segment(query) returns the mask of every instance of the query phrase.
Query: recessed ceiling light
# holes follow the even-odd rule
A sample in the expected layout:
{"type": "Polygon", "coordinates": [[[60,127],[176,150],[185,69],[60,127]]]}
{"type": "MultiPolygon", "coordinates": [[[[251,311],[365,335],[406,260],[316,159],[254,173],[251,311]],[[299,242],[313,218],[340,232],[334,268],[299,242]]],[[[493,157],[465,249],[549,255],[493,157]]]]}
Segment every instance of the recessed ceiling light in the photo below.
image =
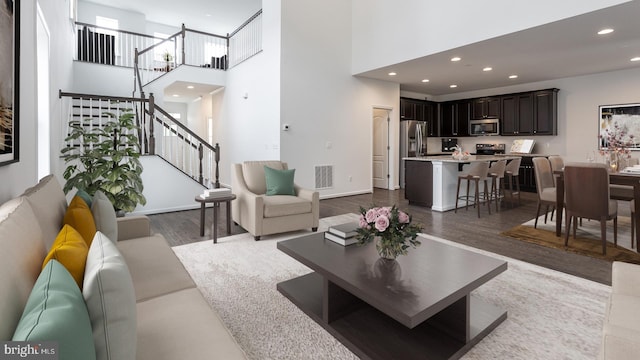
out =
{"type": "Polygon", "coordinates": [[[453,62],[457,62],[461,60],[461,58],[456,56],[456,57],[451,58],[452,63],[453,62]]]}
{"type": "Polygon", "coordinates": [[[389,72],[388,75],[390,76],[394,76],[398,74],[394,72],[393,72],[389,72]]]}
{"type": "Polygon", "coordinates": [[[484,70],[483,71],[487,72],[488,71],[492,71],[492,67],[486,67],[482,69],[484,70]]]}
{"type": "Polygon", "coordinates": [[[425,83],[429,82],[429,79],[423,79],[422,82],[425,83]]]}
{"type": "Polygon", "coordinates": [[[450,88],[457,88],[458,85],[454,84],[450,85],[450,88]]]}
{"type": "Polygon", "coordinates": [[[187,86],[188,89],[194,89],[194,86],[192,85],[187,86]]]}
{"type": "Polygon", "coordinates": [[[615,29],[608,28],[604,28],[606,29],[603,29],[597,32],[598,35],[602,35],[609,34],[615,31],[613,30],[615,29]]]}
{"type": "Polygon", "coordinates": [[[637,61],[640,61],[640,57],[634,57],[629,60],[635,62],[637,61]]]}
{"type": "Polygon", "coordinates": [[[207,14],[204,16],[211,17],[211,14],[207,14]]]}
{"type": "Polygon", "coordinates": [[[509,79],[514,79],[518,78],[518,75],[511,75],[510,74],[509,79]]]}
{"type": "Polygon", "coordinates": [[[177,94],[174,94],[171,96],[175,97],[179,97],[181,95],[177,94]]]}

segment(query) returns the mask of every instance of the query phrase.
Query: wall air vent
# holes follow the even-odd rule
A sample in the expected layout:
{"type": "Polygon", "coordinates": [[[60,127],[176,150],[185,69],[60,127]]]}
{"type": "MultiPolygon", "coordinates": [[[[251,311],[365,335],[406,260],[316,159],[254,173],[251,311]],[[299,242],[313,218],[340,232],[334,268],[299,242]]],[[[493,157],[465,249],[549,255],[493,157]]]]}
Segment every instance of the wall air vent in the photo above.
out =
{"type": "Polygon", "coordinates": [[[315,165],[315,188],[318,189],[333,188],[333,165],[315,165]]]}

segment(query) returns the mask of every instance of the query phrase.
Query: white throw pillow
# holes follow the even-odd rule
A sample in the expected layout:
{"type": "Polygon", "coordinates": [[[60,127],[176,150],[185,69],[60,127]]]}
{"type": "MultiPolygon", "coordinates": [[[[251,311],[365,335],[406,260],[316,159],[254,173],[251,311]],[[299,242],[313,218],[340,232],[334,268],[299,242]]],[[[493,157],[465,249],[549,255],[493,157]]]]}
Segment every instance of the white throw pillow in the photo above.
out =
{"type": "Polygon", "coordinates": [[[83,294],[88,310],[91,322],[97,360],[132,360],[136,358],[137,337],[136,332],[136,300],[131,276],[124,259],[113,242],[98,230],[88,251],[83,288],[83,294]]]}
{"type": "Polygon", "coordinates": [[[91,210],[97,230],[101,232],[114,242],[118,241],[118,232],[116,214],[112,204],[106,195],[102,192],[98,190],[94,195],[92,203],[91,210]]]}

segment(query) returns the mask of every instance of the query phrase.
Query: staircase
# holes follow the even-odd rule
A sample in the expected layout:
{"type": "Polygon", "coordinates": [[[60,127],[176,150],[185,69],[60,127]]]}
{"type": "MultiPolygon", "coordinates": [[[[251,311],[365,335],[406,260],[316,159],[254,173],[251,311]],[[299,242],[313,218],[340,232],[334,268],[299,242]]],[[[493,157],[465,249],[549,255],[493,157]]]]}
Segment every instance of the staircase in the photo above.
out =
{"type": "MultiPolygon", "coordinates": [[[[59,91],[63,116],[86,127],[101,127],[107,120],[105,112],[117,113],[125,109],[133,109],[136,121],[135,136],[139,139],[141,152],[144,170],[145,196],[148,200],[147,207],[136,209],[135,213],[149,213],[180,210],[196,207],[192,197],[206,188],[220,187],[219,176],[220,146],[209,143],[173,117],[156,103],[153,93],[147,94],[147,88],[157,88],[163,84],[183,79],[178,76],[191,72],[175,71],[181,67],[201,68],[205,71],[215,70],[219,75],[262,51],[262,11],[260,10],[232,33],[222,36],[189,29],[183,25],[180,31],[164,40],[120,30],[107,29],[84,23],[76,23],[77,45],[75,59],[84,62],[133,68],[134,86],[131,97],[123,97],[65,92],[59,91]],[[178,196],[184,199],[182,204],[160,204],[149,207],[153,199],[166,198],[169,192],[175,195],[181,190],[186,193],[178,196]],[[180,177],[190,179],[191,186],[179,181],[180,177]],[[166,184],[174,184],[181,183],[174,189],[167,189],[166,184]],[[107,38],[111,41],[97,42],[94,38],[107,38]],[[101,35],[103,30],[108,30],[111,35],[101,35]],[[146,194],[151,188],[156,194],[146,194]],[[157,57],[162,51],[162,58],[157,57]],[[167,81],[159,80],[167,77],[167,81]]],[[[80,140],[65,141],[62,147],[73,147],[86,146],[80,140]]],[[[215,79],[223,85],[226,76],[215,75],[215,79]]],[[[68,129],[62,138],[68,135],[68,129]]]]}

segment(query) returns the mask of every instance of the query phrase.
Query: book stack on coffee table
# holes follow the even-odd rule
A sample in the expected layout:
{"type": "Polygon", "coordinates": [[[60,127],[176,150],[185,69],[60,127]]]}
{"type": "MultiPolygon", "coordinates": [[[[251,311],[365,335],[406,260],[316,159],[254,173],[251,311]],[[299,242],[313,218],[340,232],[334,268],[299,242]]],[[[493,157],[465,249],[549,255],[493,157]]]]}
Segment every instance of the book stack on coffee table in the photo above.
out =
{"type": "Polygon", "coordinates": [[[325,239],[330,240],[339,244],[345,246],[357,243],[358,241],[356,237],[357,233],[356,229],[359,227],[357,222],[351,222],[343,224],[331,226],[327,229],[329,230],[325,232],[325,239]]]}

